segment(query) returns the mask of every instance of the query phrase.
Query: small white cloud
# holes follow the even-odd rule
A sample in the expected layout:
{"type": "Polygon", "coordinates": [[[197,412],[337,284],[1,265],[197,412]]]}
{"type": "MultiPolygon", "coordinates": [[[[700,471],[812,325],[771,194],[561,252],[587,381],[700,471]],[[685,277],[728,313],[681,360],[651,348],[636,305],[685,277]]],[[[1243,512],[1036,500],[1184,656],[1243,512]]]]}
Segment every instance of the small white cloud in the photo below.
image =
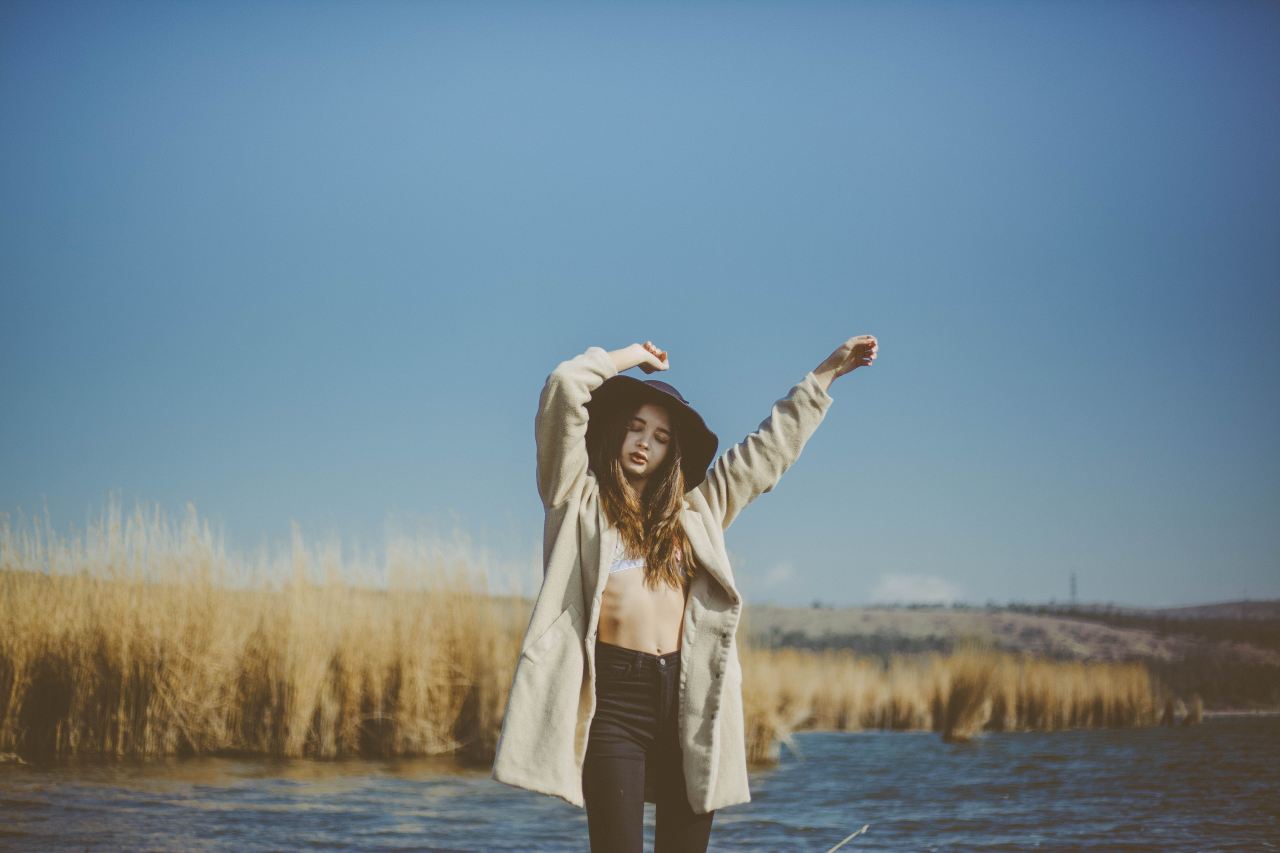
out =
{"type": "Polygon", "coordinates": [[[783,583],[791,579],[794,575],[794,568],[792,564],[788,562],[781,562],[773,566],[766,574],[763,580],[762,585],[766,587],[772,587],[783,583]]]}
{"type": "Polygon", "coordinates": [[[741,581],[744,587],[748,586],[754,590],[768,589],[781,586],[791,581],[796,574],[795,567],[791,562],[787,561],[776,563],[766,569],[758,569],[745,557],[739,557],[730,551],[729,556],[736,575],[741,581]]]}
{"type": "Polygon", "coordinates": [[[935,576],[898,573],[882,574],[871,590],[871,599],[873,603],[904,603],[949,604],[960,599],[962,594],[959,586],[941,577],[935,576]]]}

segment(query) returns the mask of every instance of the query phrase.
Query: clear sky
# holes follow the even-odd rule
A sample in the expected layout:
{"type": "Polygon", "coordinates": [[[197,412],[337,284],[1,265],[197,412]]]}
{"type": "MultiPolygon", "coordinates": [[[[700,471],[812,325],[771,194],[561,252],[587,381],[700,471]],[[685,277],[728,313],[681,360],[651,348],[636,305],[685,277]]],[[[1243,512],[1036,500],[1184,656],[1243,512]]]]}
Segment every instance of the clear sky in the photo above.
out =
{"type": "Polygon", "coordinates": [[[188,501],[239,551],[288,541],[293,521],[309,540],[339,535],[346,548],[380,549],[390,530],[460,531],[499,564],[538,570],[542,517],[534,480],[533,418],[541,385],[557,362],[586,350],[651,339],[671,354],[669,380],[701,411],[726,448],[757,427],[773,403],[848,336],[877,335],[878,362],[835,381],[829,414],[783,482],[740,515],[726,541],[748,602],[1067,601],[1072,571],[1082,600],[1153,606],[1280,596],[1280,5],[1273,2],[606,3],[7,2],[0,7],[0,400],[0,508],[15,524],[46,511],[59,531],[82,530],[115,495],[181,516],[188,501]]]}

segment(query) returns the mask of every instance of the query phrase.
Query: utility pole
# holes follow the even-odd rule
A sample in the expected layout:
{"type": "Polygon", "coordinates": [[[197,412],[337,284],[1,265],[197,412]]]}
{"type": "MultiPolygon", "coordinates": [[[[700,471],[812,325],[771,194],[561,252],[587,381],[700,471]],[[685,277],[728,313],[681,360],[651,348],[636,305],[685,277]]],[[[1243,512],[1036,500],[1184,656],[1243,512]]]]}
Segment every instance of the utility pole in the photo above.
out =
{"type": "Polygon", "coordinates": [[[1070,577],[1070,599],[1072,607],[1075,608],[1077,601],[1077,580],[1075,571],[1072,571],[1070,577]]]}

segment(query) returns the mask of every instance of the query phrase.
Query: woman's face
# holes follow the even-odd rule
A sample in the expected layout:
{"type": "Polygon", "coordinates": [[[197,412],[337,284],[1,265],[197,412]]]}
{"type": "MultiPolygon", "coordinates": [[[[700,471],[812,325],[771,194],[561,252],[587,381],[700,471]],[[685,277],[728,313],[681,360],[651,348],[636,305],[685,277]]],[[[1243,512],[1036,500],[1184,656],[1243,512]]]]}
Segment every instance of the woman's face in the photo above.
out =
{"type": "Polygon", "coordinates": [[[624,471],[631,481],[641,483],[662,464],[668,452],[672,429],[667,411],[657,404],[645,403],[638,408],[628,423],[621,451],[621,463],[624,471]]]}

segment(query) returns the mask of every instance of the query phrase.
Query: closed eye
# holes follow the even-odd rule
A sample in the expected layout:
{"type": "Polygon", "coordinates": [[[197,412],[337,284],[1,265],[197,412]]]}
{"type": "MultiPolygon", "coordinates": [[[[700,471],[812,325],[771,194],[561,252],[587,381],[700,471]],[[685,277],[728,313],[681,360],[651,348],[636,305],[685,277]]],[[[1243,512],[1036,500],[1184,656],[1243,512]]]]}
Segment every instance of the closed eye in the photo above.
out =
{"type": "MultiPolygon", "coordinates": [[[[669,438],[665,433],[665,431],[659,431],[656,437],[661,443],[665,444],[669,442],[669,438]]],[[[629,431],[643,431],[643,426],[639,424],[634,423],[629,426],[629,431]]]]}

